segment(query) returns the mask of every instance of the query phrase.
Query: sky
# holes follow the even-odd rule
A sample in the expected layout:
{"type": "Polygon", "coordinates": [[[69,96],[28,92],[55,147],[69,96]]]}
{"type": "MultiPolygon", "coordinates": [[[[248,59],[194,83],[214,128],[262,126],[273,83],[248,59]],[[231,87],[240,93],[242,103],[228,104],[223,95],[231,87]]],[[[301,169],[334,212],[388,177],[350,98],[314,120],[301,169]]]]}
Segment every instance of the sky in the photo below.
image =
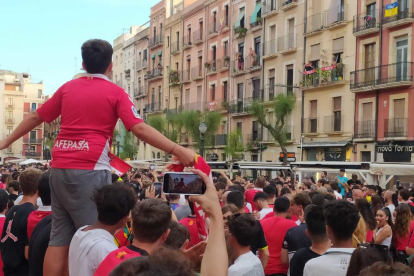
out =
{"type": "Polygon", "coordinates": [[[18,1],[2,1],[0,12],[0,69],[31,73],[32,82],[44,81],[44,91],[46,95],[54,93],[59,87],[72,78],[75,74],[80,72],[82,60],[80,50],[82,43],[89,39],[96,38],[107,40],[113,45],[113,40],[124,32],[128,32],[131,25],[140,25],[149,21],[150,7],[155,5],[159,0],[31,0],[20,0],[18,1]]]}

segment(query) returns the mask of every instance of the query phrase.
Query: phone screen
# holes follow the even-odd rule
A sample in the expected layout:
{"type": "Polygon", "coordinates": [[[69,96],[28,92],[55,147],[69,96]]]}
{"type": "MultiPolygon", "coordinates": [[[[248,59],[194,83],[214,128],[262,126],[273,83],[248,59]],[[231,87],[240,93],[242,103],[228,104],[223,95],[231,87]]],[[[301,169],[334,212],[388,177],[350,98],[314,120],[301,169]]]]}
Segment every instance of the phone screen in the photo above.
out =
{"type": "Polygon", "coordinates": [[[204,194],[206,189],[205,184],[201,178],[197,174],[187,173],[165,173],[164,178],[164,182],[163,189],[165,194],[180,194],[195,195],[204,194]]]}
{"type": "Polygon", "coordinates": [[[157,195],[161,196],[161,192],[163,184],[162,182],[154,182],[155,192],[156,197],[157,195]]]}
{"type": "Polygon", "coordinates": [[[149,171],[151,172],[154,171],[155,167],[154,163],[153,165],[152,163],[149,167],[149,171]]]}

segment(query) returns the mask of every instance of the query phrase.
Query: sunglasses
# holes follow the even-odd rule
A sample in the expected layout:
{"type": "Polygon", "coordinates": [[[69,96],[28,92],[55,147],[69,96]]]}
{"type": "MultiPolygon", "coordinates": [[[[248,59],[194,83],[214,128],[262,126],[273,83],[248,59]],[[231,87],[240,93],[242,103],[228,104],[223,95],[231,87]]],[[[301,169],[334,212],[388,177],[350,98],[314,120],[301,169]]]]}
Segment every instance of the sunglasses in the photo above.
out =
{"type": "Polygon", "coordinates": [[[388,252],[389,249],[388,246],[378,244],[362,243],[360,244],[358,244],[358,248],[366,249],[369,248],[373,248],[377,249],[381,251],[388,252]]]}

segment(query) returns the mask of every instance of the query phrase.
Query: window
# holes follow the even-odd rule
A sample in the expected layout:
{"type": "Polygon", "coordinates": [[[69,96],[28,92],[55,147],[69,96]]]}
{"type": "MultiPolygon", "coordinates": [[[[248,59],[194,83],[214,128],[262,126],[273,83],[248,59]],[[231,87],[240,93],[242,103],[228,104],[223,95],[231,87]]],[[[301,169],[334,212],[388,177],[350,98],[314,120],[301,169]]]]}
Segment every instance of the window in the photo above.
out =
{"type": "Polygon", "coordinates": [[[397,62],[396,67],[397,65],[396,71],[396,75],[397,81],[403,81],[407,80],[407,68],[408,62],[407,64],[408,52],[408,38],[404,38],[396,42],[396,47],[397,51],[396,62],[397,62]]]}
{"type": "Polygon", "coordinates": [[[256,54],[256,59],[255,64],[260,65],[261,48],[261,37],[258,37],[254,39],[254,50],[256,54]]]}
{"type": "Polygon", "coordinates": [[[37,108],[35,107],[37,107],[36,103],[31,103],[31,111],[35,111],[37,108]]]}
{"type": "Polygon", "coordinates": [[[370,121],[372,120],[373,110],[373,103],[371,102],[369,103],[363,103],[362,106],[362,120],[365,121],[370,121]]]}
{"type": "Polygon", "coordinates": [[[227,5],[223,8],[225,8],[225,16],[224,20],[225,26],[228,26],[229,10],[229,6],[227,5]]]}
{"type": "Polygon", "coordinates": [[[8,114],[8,119],[13,119],[13,111],[9,111],[8,114]]]}
{"type": "Polygon", "coordinates": [[[223,121],[222,124],[222,130],[223,134],[227,134],[227,121],[223,121]]]}
{"type": "Polygon", "coordinates": [[[239,9],[239,17],[240,19],[238,20],[241,28],[245,28],[245,7],[243,7],[239,9]]]}
{"type": "Polygon", "coordinates": [[[159,96],[158,100],[158,104],[159,104],[158,108],[161,109],[161,103],[162,93],[161,86],[158,86],[158,96],[159,96]]]}
{"type": "Polygon", "coordinates": [[[375,56],[376,46],[374,42],[373,44],[371,44],[365,45],[365,63],[364,65],[366,70],[365,75],[365,81],[367,82],[374,81],[375,79],[375,67],[374,69],[375,63],[375,56]]]}
{"type": "Polygon", "coordinates": [[[333,51],[332,49],[333,56],[333,63],[340,63],[342,62],[341,55],[343,53],[344,49],[344,37],[343,37],[333,40],[333,51]]]}
{"type": "Polygon", "coordinates": [[[307,161],[317,161],[316,155],[317,157],[317,152],[316,148],[310,148],[312,149],[308,149],[307,152],[307,161]]]}
{"type": "Polygon", "coordinates": [[[243,99],[243,90],[244,84],[242,83],[238,83],[237,86],[237,99],[238,101],[242,101],[243,99]]]}
{"type": "Polygon", "coordinates": [[[204,30],[203,26],[203,22],[202,19],[199,23],[199,31],[200,35],[199,35],[198,39],[202,40],[203,36],[203,28],[204,30]]]}
{"type": "Polygon", "coordinates": [[[240,53],[243,57],[244,55],[244,43],[240,43],[239,45],[238,43],[238,53],[240,53]]]}
{"type": "Polygon", "coordinates": [[[229,82],[225,81],[223,83],[223,102],[227,102],[228,100],[228,83],[229,82]]]}
{"type": "Polygon", "coordinates": [[[252,124],[252,142],[260,139],[261,141],[261,137],[259,135],[259,123],[257,121],[253,121],[252,124]]]}
{"type": "Polygon", "coordinates": [[[228,41],[224,41],[224,56],[228,56],[229,55],[228,50],[228,41]]]}
{"type": "Polygon", "coordinates": [[[364,162],[371,162],[371,152],[369,151],[361,151],[361,161],[364,162]]]}
{"type": "Polygon", "coordinates": [[[318,67],[319,67],[320,53],[320,44],[316,44],[311,46],[310,60],[312,63],[312,64],[315,68],[318,67]]]}
{"type": "Polygon", "coordinates": [[[9,127],[7,129],[7,136],[11,134],[13,132],[13,128],[9,127]]]}
{"type": "Polygon", "coordinates": [[[213,27],[215,29],[213,29],[215,33],[217,30],[217,13],[215,10],[213,13],[213,27]]]}
{"type": "Polygon", "coordinates": [[[334,97],[333,99],[334,105],[333,114],[334,112],[333,131],[337,132],[342,130],[341,125],[342,127],[342,123],[341,106],[341,97],[334,97]]]}
{"type": "Polygon", "coordinates": [[[240,132],[241,134],[242,132],[242,122],[237,122],[236,125],[236,130],[240,132]]]}
{"type": "Polygon", "coordinates": [[[372,3],[374,4],[367,5],[366,8],[366,14],[371,16],[372,17],[376,17],[376,3],[372,3]]]}
{"type": "Polygon", "coordinates": [[[215,84],[212,84],[211,87],[211,101],[215,101],[215,98],[216,88],[215,84]]]}
{"type": "Polygon", "coordinates": [[[179,71],[178,70],[179,68],[179,64],[177,61],[175,64],[175,70],[179,71]]]}
{"type": "Polygon", "coordinates": [[[36,131],[30,131],[30,135],[29,133],[30,138],[29,143],[36,143],[36,131]]]}
{"type": "Polygon", "coordinates": [[[394,118],[404,118],[405,116],[405,99],[396,99],[393,101],[394,107],[394,118]]]}
{"type": "Polygon", "coordinates": [[[143,59],[146,60],[147,60],[147,50],[146,48],[143,52],[143,59]]]}
{"type": "Polygon", "coordinates": [[[317,100],[314,100],[310,101],[310,111],[309,128],[309,132],[312,133],[317,133],[317,100]]]}
{"type": "Polygon", "coordinates": [[[38,89],[38,98],[42,98],[42,89],[38,89]]]}
{"type": "Polygon", "coordinates": [[[254,99],[259,99],[261,98],[260,89],[260,79],[257,78],[252,80],[252,87],[253,91],[252,95],[254,99]]]}
{"type": "Polygon", "coordinates": [[[286,68],[286,77],[287,93],[293,93],[294,72],[294,68],[293,65],[287,65],[286,68]]]}
{"type": "Polygon", "coordinates": [[[268,74],[269,78],[268,79],[268,85],[269,101],[272,101],[274,99],[275,93],[274,95],[275,83],[275,69],[271,69],[268,74]]]}
{"type": "Polygon", "coordinates": [[[171,46],[170,45],[170,38],[171,37],[167,36],[167,47],[171,46]]]}

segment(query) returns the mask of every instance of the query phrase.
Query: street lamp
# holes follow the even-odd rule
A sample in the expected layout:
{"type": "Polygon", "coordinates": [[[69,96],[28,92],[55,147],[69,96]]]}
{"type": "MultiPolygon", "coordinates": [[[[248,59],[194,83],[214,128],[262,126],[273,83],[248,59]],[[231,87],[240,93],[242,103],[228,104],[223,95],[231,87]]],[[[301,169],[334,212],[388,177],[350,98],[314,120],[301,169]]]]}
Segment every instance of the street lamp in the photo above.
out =
{"type": "Polygon", "coordinates": [[[118,134],[117,134],[115,139],[116,141],[117,156],[119,157],[119,151],[121,139],[121,136],[118,134]]]}
{"type": "Polygon", "coordinates": [[[199,126],[199,130],[201,135],[201,141],[200,139],[201,145],[200,150],[200,154],[204,159],[204,148],[205,134],[207,130],[207,126],[204,121],[202,121],[199,126]]]}
{"type": "Polygon", "coordinates": [[[45,146],[46,150],[46,154],[47,162],[49,162],[50,156],[50,146],[48,145],[45,146]]]}

